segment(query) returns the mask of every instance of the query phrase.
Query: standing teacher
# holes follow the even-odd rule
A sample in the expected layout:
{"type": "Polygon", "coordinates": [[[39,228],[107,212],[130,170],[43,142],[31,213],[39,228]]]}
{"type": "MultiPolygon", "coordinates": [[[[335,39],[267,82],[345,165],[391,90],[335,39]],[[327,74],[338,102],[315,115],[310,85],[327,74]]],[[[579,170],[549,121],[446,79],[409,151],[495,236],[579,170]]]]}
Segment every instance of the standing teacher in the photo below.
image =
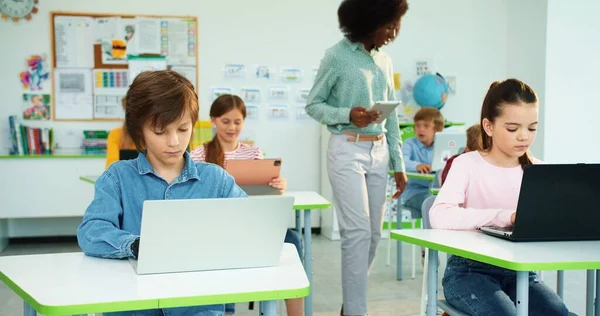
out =
{"type": "Polygon", "coordinates": [[[393,197],[397,199],[404,189],[407,181],[400,147],[401,143],[397,116],[394,111],[380,124],[375,122],[380,113],[366,109],[378,101],[395,100],[392,63],[390,57],[379,49],[395,39],[400,29],[401,18],[408,10],[407,0],[344,0],[338,10],[339,25],[346,37],[326,51],[309,96],[306,108],[307,114],[321,123],[328,125],[328,130],[332,133],[327,150],[328,172],[338,216],[341,237],[343,302],[341,315],[365,315],[367,311],[367,285],[368,273],[374,258],[381,234],[386,193],[388,168],[394,171],[397,190],[393,197]]]}

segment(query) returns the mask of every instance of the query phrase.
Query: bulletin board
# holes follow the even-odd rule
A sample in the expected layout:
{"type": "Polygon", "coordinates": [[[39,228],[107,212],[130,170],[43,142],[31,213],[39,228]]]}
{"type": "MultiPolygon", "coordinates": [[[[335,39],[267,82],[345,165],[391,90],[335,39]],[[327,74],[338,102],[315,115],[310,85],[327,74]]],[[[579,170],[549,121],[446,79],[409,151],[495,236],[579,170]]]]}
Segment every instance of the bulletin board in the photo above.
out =
{"type": "Polygon", "coordinates": [[[133,79],[140,71],[169,69],[179,72],[189,79],[197,90],[198,84],[198,67],[197,18],[190,16],[161,16],[67,12],[50,12],[52,84],[52,120],[57,121],[118,121],[124,119],[121,101],[133,79]]]}

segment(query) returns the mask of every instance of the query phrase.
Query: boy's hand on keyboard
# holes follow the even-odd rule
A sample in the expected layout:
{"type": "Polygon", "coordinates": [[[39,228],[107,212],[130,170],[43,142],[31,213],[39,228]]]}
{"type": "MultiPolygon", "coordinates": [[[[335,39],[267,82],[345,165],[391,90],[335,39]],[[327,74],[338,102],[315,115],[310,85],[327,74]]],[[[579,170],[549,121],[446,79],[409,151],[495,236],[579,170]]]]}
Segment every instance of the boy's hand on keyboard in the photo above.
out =
{"type": "Polygon", "coordinates": [[[514,212],[511,216],[511,224],[514,225],[516,216],[516,212],[514,212]]]}
{"type": "Polygon", "coordinates": [[[417,165],[417,171],[422,174],[429,174],[431,171],[431,165],[425,164],[421,164],[417,165]]]}

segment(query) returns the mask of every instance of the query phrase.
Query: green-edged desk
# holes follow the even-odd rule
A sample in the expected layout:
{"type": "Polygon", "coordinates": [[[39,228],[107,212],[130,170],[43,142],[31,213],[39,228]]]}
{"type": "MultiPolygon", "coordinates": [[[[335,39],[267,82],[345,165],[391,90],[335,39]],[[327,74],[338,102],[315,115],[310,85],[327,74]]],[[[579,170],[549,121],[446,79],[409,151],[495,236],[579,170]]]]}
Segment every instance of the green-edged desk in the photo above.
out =
{"type": "MultiPolygon", "coordinates": [[[[437,269],[438,251],[512,270],[517,271],[517,316],[528,315],[529,290],[529,272],[543,270],[588,270],[588,286],[586,306],[587,316],[591,316],[594,304],[594,298],[593,278],[593,270],[597,270],[595,275],[600,276],[600,241],[541,242],[513,242],[486,235],[478,231],[462,231],[426,229],[422,230],[396,230],[391,232],[391,238],[401,241],[428,248],[429,253],[428,262],[427,298],[437,298],[438,273],[437,269]]],[[[437,309],[437,299],[428,299],[427,306],[427,316],[435,316],[437,309]]],[[[600,296],[596,296],[596,307],[595,315],[600,315],[600,296]]],[[[596,292],[600,293],[600,279],[596,277],[596,292]]]]}
{"type": "Polygon", "coordinates": [[[128,260],[103,259],[86,256],[82,253],[69,253],[0,257],[0,278],[7,286],[24,300],[24,316],[35,316],[37,312],[46,315],[67,315],[204,305],[234,302],[261,301],[261,312],[265,315],[276,315],[276,301],[307,296],[310,291],[310,285],[294,245],[284,244],[279,266],[266,268],[240,269],[146,275],[137,275],[128,260]]]}
{"type": "MultiPolygon", "coordinates": [[[[291,196],[295,197],[293,209],[295,210],[295,221],[296,229],[301,233],[301,212],[304,211],[304,254],[303,259],[304,265],[310,284],[312,284],[313,274],[313,256],[311,235],[312,231],[311,222],[311,218],[312,210],[327,209],[331,207],[331,203],[317,193],[308,191],[290,191],[283,194],[287,196],[291,196]]],[[[312,316],[313,312],[312,294],[305,297],[305,316],[312,316]]],[[[98,176],[81,176],[79,180],[94,184],[98,176]]]]}

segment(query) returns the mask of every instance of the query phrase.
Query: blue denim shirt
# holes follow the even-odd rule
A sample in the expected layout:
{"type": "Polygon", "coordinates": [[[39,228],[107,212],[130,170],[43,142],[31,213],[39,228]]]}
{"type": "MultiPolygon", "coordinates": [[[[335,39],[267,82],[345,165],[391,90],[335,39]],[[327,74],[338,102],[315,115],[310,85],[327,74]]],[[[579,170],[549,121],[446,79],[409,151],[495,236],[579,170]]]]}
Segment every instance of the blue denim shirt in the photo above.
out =
{"type": "Polygon", "coordinates": [[[95,196],[85,213],[82,222],[79,226],[77,232],[78,242],[85,255],[107,258],[120,258],[133,257],[131,250],[131,245],[140,234],[143,202],[149,200],[191,199],[214,198],[226,198],[247,197],[246,193],[236,185],[233,178],[217,165],[200,162],[193,162],[188,152],[184,152],[185,165],[180,175],[170,184],[158,175],[151,166],[144,153],[140,153],[136,159],[121,161],[112,164],[97,180],[95,184],[95,196]]]}
{"type": "MultiPolygon", "coordinates": [[[[407,173],[408,172],[417,172],[417,166],[420,164],[432,164],[434,146],[427,147],[415,136],[404,141],[402,151],[407,173]]],[[[423,194],[429,192],[430,181],[424,180],[409,179],[405,190],[402,195],[403,202],[418,194],[423,194]]]]}

